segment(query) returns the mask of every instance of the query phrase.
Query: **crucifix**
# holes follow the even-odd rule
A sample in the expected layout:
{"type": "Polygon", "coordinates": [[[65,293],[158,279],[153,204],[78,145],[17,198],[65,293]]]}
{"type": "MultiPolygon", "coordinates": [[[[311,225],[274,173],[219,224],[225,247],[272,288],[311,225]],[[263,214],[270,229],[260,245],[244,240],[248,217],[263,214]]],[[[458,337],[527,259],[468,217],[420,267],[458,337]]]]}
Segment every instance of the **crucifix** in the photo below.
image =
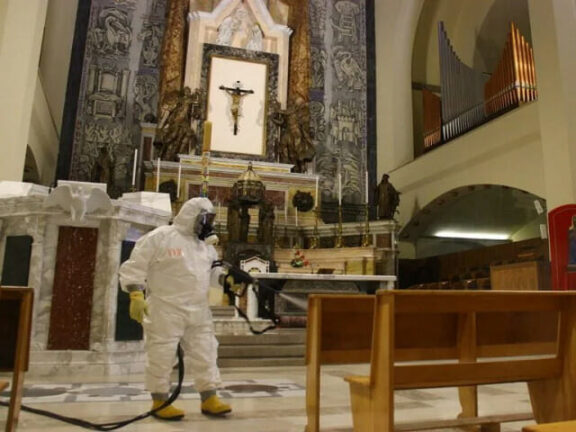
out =
{"type": "Polygon", "coordinates": [[[240,81],[236,81],[234,84],[234,87],[226,87],[222,85],[218,88],[225,91],[232,97],[231,107],[230,111],[234,121],[234,135],[237,135],[238,129],[238,119],[240,116],[240,107],[241,99],[245,96],[249,94],[253,94],[255,92],[253,90],[241,89],[242,85],[240,81]]]}

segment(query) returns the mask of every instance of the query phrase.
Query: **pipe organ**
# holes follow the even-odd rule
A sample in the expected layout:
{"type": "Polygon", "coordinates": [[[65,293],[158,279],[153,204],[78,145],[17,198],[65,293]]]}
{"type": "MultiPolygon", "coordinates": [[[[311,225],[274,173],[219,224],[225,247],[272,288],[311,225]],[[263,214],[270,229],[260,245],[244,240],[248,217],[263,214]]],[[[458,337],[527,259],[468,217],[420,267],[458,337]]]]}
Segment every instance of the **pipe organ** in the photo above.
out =
{"type": "Polygon", "coordinates": [[[442,103],[442,136],[444,141],[449,140],[484,122],[485,118],[484,105],[484,85],[486,80],[482,73],[469,67],[461,61],[455,52],[445,31],[443,22],[438,22],[438,36],[440,59],[441,93],[442,103]]]}
{"type": "Polygon", "coordinates": [[[485,108],[487,116],[492,116],[522,104],[536,99],[536,84],[533,51],[514,23],[510,23],[510,31],[502,54],[496,69],[486,84],[485,91],[485,108]]]}
{"type": "Polygon", "coordinates": [[[441,109],[441,98],[429,90],[424,88],[422,91],[424,119],[423,125],[424,143],[424,149],[427,150],[441,143],[442,114],[441,109]]]}
{"type": "Polygon", "coordinates": [[[422,91],[424,116],[424,151],[429,150],[478,126],[489,119],[527,102],[534,101],[537,97],[533,51],[514,23],[510,23],[510,31],[498,65],[488,80],[483,73],[469,67],[461,61],[455,52],[445,30],[443,22],[438,23],[438,36],[440,64],[441,98],[426,89],[422,91]]]}

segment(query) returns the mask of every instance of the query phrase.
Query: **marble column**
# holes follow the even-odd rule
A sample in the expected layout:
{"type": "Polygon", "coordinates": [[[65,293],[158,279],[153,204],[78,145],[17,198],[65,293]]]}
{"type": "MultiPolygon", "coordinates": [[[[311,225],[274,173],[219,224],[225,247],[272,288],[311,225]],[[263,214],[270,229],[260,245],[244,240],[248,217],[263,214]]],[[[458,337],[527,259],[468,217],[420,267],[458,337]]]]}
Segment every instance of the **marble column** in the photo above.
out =
{"type": "Polygon", "coordinates": [[[46,16],[48,0],[23,1],[19,0],[1,0],[0,5],[0,71],[0,142],[2,146],[3,156],[0,162],[0,171],[4,180],[22,181],[33,103],[43,33],[46,16]]]}
{"type": "Polygon", "coordinates": [[[538,105],[542,147],[545,190],[548,211],[561,205],[576,202],[576,128],[573,123],[576,116],[576,57],[573,50],[576,45],[576,5],[574,1],[558,0],[529,0],[529,9],[535,60],[538,95],[538,105]]]}

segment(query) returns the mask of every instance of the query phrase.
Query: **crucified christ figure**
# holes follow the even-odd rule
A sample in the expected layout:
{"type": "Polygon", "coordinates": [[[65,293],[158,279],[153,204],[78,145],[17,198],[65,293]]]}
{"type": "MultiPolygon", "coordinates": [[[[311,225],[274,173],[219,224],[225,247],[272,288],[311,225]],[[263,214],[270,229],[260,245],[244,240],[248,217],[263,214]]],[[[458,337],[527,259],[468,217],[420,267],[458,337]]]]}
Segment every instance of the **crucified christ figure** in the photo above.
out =
{"type": "Polygon", "coordinates": [[[234,121],[234,135],[237,135],[238,129],[238,119],[240,116],[240,107],[241,99],[245,96],[249,94],[253,94],[255,92],[252,90],[241,89],[242,85],[240,81],[236,81],[234,84],[234,87],[226,87],[222,85],[218,88],[225,91],[232,97],[231,107],[230,111],[234,121]]]}

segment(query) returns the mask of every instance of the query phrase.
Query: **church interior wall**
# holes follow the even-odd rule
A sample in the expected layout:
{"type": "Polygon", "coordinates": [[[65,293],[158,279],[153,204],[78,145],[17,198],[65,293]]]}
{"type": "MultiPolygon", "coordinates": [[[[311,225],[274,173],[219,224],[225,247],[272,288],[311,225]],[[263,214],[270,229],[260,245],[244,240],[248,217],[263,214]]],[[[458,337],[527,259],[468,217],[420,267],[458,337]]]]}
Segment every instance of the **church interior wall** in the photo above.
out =
{"type": "Polygon", "coordinates": [[[527,191],[538,196],[545,196],[541,141],[540,141],[537,103],[532,103],[510,112],[422,156],[411,163],[392,171],[391,176],[395,186],[402,192],[398,217],[401,225],[407,223],[418,211],[435,198],[451,189],[459,186],[477,184],[491,184],[504,185],[527,191]]]}
{"type": "Polygon", "coordinates": [[[45,86],[39,73],[36,81],[32,114],[30,127],[28,144],[33,154],[37,166],[39,181],[42,185],[48,185],[53,184],[58,154],[59,137],[54,120],[45,91],[45,86]]]}
{"type": "Polygon", "coordinates": [[[39,74],[54,127],[59,137],[61,128],[71,55],[76,16],[78,5],[78,0],[49,0],[45,27],[42,45],[42,49],[39,66],[39,74]]]}
{"type": "Polygon", "coordinates": [[[29,2],[8,1],[0,14],[1,43],[0,48],[0,77],[2,101],[0,105],[0,130],[2,130],[2,146],[3,156],[0,162],[0,171],[6,180],[22,181],[33,102],[38,63],[46,13],[47,1],[29,2]]]}
{"type": "MultiPolygon", "coordinates": [[[[392,92],[398,92],[386,80],[392,81],[394,86],[406,85],[391,76],[405,74],[406,64],[389,55],[379,60],[377,55],[378,79],[378,171],[390,173],[392,183],[402,192],[398,218],[401,225],[405,224],[432,200],[455,187],[473,184],[500,184],[528,191],[539,196],[545,196],[538,106],[537,102],[513,111],[422,156],[421,119],[422,111],[420,90],[413,89],[409,99],[412,128],[406,125],[408,119],[401,111],[408,108],[398,104],[398,98],[390,97],[392,92]],[[403,127],[404,133],[393,129],[403,127]],[[413,130],[413,139],[408,137],[413,130]],[[386,68],[394,70],[387,73],[386,68]]],[[[508,20],[514,20],[531,43],[530,24],[527,1],[511,1],[461,2],[454,0],[438,0],[419,3],[411,2],[413,7],[387,2],[376,8],[381,14],[378,19],[386,19],[382,14],[395,8],[394,19],[403,30],[394,42],[399,45],[409,45],[411,30],[413,44],[408,48],[397,49],[397,57],[406,60],[406,50],[410,53],[411,76],[414,83],[439,87],[440,79],[437,32],[437,21],[444,21],[451,41],[458,56],[472,67],[491,72],[499,58],[508,30],[508,20]]],[[[387,46],[385,38],[393,39],[384,28],[377,27],[377,54],[387,46]]],[[[404,251],[410,255],[418,253],[411,247],[406,247],[404,251]]]]}

